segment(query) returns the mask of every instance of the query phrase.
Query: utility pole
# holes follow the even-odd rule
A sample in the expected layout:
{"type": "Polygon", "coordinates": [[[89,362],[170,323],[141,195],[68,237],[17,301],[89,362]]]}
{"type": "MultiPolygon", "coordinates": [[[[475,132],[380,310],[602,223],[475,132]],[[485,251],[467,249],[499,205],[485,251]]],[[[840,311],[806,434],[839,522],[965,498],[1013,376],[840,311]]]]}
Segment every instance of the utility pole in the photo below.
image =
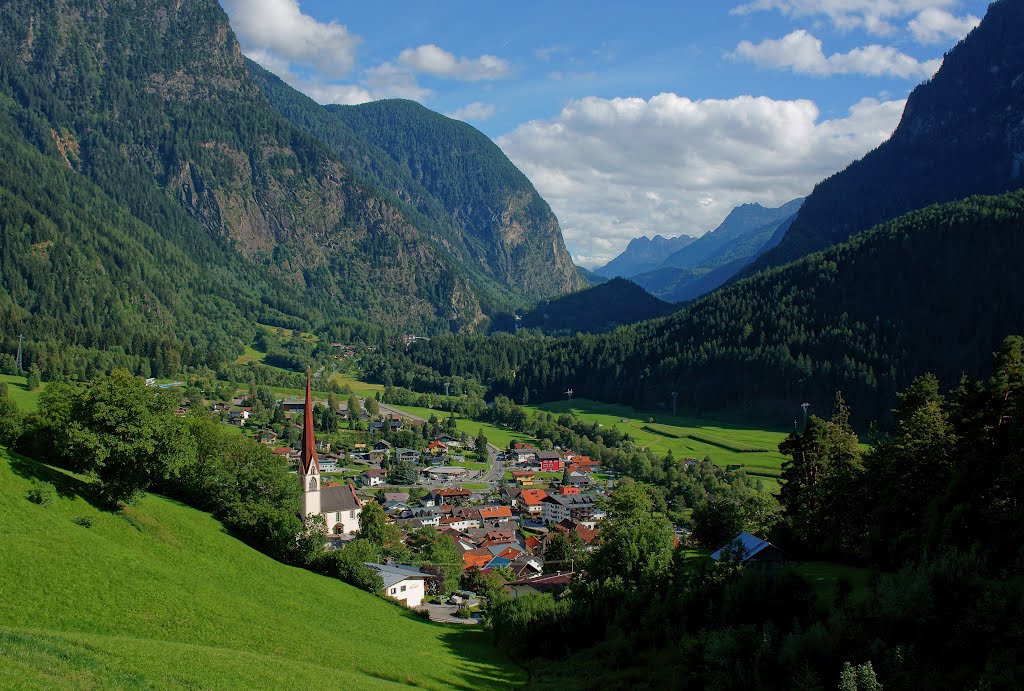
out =
{"type": "Polygon", "coordinates": [[[444,382],[445,390],[445,394],[446,398],[449,394],[449,392],[450,382],[445,381],[447,382],[444,382]]]}
{"type": "Polygon", "coordinates": [[[565,393],[570,401],[571,401],[574,392],[572,388],[569,388],[565,393]]]}
{"type": "Polygon", "coordinates": [[[806,402],[801,405],[803,412],[803,428],[805,432],[807,428],[807,421],[808,411],[810,404],[806,402]]]}
{"type": "Polygon", "coordinates": [[[22,342],[23,336],[19,334],[19,343],[17,352],[16,361],[17,370],[20,372],[24,371],[23,366],[22,342]]]}
{"type": "Polygon", "coordinates": [[[678,392],[674,391],[671,393],[672,399],[672,403],[673,417],[677,416],[677,400],[678,392]]]}

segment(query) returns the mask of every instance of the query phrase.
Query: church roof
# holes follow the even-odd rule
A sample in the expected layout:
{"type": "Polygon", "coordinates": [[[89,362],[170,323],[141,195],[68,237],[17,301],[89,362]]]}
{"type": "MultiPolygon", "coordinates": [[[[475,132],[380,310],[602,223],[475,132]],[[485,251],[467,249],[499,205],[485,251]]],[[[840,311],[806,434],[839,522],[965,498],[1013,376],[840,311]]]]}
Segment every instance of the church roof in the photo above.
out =
{"type": "Polygon", "coordinates": [[[314,433],[313,414],[313,405],[311,393],[311,378],[309,368],[307,370],[306,396],[304,406],[304,414],[303,431],[299,464],[299,474],[303,476],[314,474],[320,474],[314,433]]]}
{"type": "Polygon", "coordinates": [[[322,487],[320,491],[321,511],[324,513],[330,513],[360,509],[362,505],[357,496],[353,484],[329,486],[322,487]]]}

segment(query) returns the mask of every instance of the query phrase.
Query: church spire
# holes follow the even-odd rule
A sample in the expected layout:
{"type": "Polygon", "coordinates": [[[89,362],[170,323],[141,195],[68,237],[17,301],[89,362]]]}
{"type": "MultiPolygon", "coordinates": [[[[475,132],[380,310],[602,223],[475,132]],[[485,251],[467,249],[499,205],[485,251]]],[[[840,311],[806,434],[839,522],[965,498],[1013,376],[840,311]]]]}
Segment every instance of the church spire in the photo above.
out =
{"type": "Polygon", "coordinates": [[[305,397],[303,430],[299,470],[302,476],[314,474],[319,475],[319,470],[314,433],[313,414],[313,404],[311,392],[311,380],[310,371],[307,367],[306,399],[305,397]]]}

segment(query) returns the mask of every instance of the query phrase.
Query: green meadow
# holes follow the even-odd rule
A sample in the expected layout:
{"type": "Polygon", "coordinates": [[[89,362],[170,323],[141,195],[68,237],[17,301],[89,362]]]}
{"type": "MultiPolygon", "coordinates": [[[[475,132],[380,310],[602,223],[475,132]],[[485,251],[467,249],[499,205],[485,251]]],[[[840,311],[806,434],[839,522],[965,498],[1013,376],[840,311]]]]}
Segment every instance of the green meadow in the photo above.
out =
{"type": "Polygon", "coordinates": [[[343,583],[276,562],[234,539],[209,515],[153,494],[119,513],[102,512],[86,501],[86,486],[78,479],[0,448],[0,688],[403,688],[505,688],[524,685],[527,675],[491,644],[487,632],[453,625],[432,624],[396,606],[343,583]],[[49,506],[36,505],[25,497],[38,478],[57,484],[60,496],[49,506]]]}
{"type": "Polygon", "coordinates": [[[20,375],[0,375],[0,382],[6,383],[9,397],[14,401],[23,412],[33,412],[37,409],[39,397],[46,385],[44,382],[35,391],[28,391],[25,387],[25,377],[20,375]]]}
{"type": "MultiPolygon", "coordinates": [[[[537,440],[524,434],[488,423],[479,422],[464,418],[456,414],[456,424],[459,431],[474,436],[482,429],[488,442],[500,448],[507,448],[512,441],[538,444],[537,440]]],[[[450,412],[413,406],[401,406],[388,404],[389,407],[429,420],[432,414],[442,420],[448,417],[450,412]]]]}
{"type": "Polygon", "coordinates": [[[787,432],[682,416],[673,416],[659,413],[645,414],[630,408],[583,399],[574,399],[526,407],[534,411],[541,410],[556,413],[570,412],[578,418],[610,427],[618,427],[629,434],[638,446],[650,448],[653,453],[664,456],[670,449],[676,458],[690,457],[701,459],[707,456],[720,466],[739,465],[749,474],[764,477],[767,490],[775,489],[784,457],[777,450],[779,444],[786,436],[787,432]]]}

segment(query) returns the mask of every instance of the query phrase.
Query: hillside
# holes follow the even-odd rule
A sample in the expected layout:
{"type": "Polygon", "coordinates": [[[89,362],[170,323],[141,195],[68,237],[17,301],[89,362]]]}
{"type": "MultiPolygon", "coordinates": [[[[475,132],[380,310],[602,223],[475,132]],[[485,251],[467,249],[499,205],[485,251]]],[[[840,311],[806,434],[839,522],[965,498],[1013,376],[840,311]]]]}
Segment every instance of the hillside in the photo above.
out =
{"type": "MultiPolygon", "coordinates": [[[[487,246],[493,236],[472,239],[474,252],[509,255],[508,272],[486,271],[467,259],[457,227],[446,235],[363,177],[323,143],[300,131],[273,109],[251,77],[224,12],[215,0],[78,3],[17,0],[0,5],[0,115],[3,143],[0,165],[0,213],[5,251],[0,270],[0,347],[9,352],[18,332],[27,336],[29,361],[39,363],[46,377],[70,370],[84,376],[119,365],[163,375],[182,365],[218,366],[234,359],[251,340],[255,321],[305,330],[355,318],[426,333],[478,327],[488,310],[526,303],[524,292],[560,293],[514,263],[518,258],[557,277],[547,261],[531,264],[529,242],[506,237],[500,248],[487,246]]],[[[583,285],[569,261],[565,289],[583,285]]],[[[514,210],[505,229],[515,235],[521,228],[514,210]]],[[[548,240],[562,242],[556,225],[548,225],[548,240]]],[[[538,198],[524,201],[529,210],[547,206],[538,198]]]]}
{"type": "Polygon", "coordinates": [[[668,315],[674,310],[673,306],[652,296],[635,284],[622,278],[615,278],[598,285],[552,300],[545,301],[523,315],[519,324],[520,328],[536,328],[549,335],[571,335],[575,333],[602,333],[624,325],[668,315]]]}
{"type": "Polygon", "coordinates": [[[805,401],[822,414],[831,409],[834,392],[841,390],[860,421],[884,418],[896,393],[921,372],[934,372],[944,387],[956,386],[961,373],[981,375],[1004,336],[1024,330],[1017,292],[1007,287],[1024,285],[1024,190],[996,197],[976,197],[911,213],[832,248],[722,288],[669,317],[620,329],[610,334],[562,339],[498,339],[492,343],[449,337],[409,350],[414,361],[447,375],[450,371],[494,383],[514,394],[528,386],[532,400],[557,400],[568,385],[580,396],[647,409],[667,405],[672,391],[679,391],[679,409],[691,411],[748,410],[774,425],[790,425],[805,401]],[[516,369],[515,384],[502,384],[502,362],[516,369]]]}
{"type": "Polygon", "coordinates": [[[488,280],[503,286],[513,301],[552,297],[584,287],[575,272],[553,213],[531,184],[492,141],[470,125],[441,115],[409,100],[384,100],[357,106],[321,106],[252,61],[246,61],[251,75],[271,104],[294,125],[324,143],[350,167],[400,207],[444,249],[458,258],[476,280],[475,287],[485,288],[488,280]]]}
{"type": "Polygon", "coordinates": [[[844,241],[850,236],[915,209],[976,194],[996,194],[1024,186],[1024,56],[1024,4],[1014,0],[1000,0],[991,4],[983,22],[946,55],[942,66],[933,79],[920,85],[909,96],[902,120],[890,139],[858,161],[817,185],[779,245],[753,264],[745,276],[765,267],[783,264],[810,252],[844,241]]]}
{"type": "Polygon", "coordinates": [[[78,480],[0,449],[0,528],[5,536],[0,564],[0,687],[132,688],[289,688],[506,687],[524,682],[526,676],[493,647],[484,632],[431,624],[347,584],[277,563],[225,534],[221,525],[207,515],[154,495],[117,514],[99,512],[78,495],[78,480]],[[62,494],[51,506],[39,506],[24,498],[35,477],[58,483],[62,494]],[[79,524],[91,518],[91,528],[79,524]]]}

